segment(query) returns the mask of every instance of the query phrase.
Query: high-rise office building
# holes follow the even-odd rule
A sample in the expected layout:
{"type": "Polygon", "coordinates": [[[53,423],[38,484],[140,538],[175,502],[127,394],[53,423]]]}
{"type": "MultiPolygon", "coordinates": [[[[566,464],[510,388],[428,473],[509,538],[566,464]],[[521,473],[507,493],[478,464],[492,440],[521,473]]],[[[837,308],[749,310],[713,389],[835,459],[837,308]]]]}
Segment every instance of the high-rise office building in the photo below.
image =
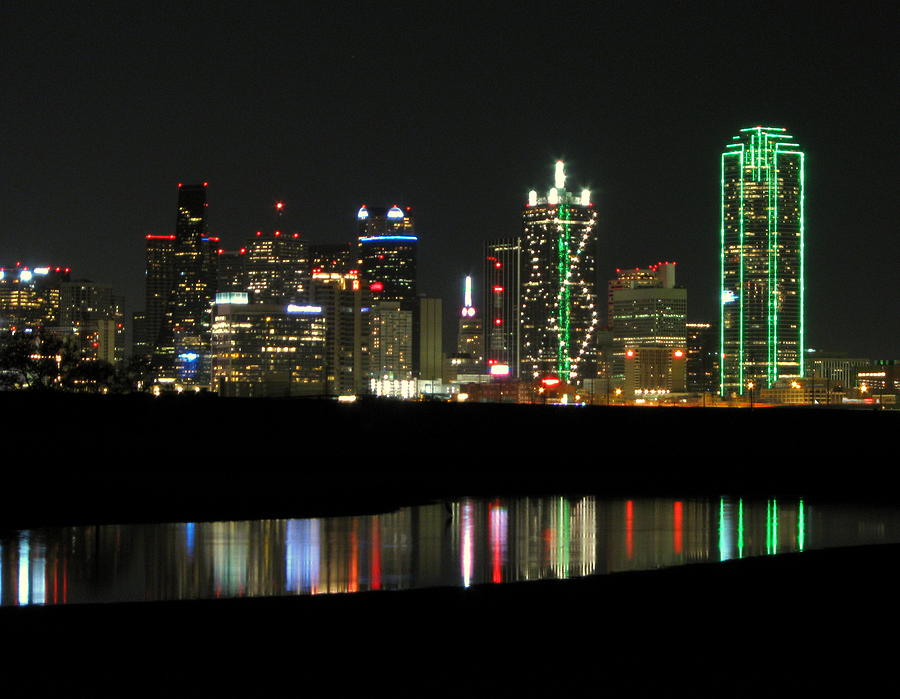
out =
{"type": "Polygon", "coordinates": [[[441,298],[429,298],[422,295],[419,300],[420,304],[420,323],[419,344],[417,348],[419,356],[419,378],[431,382],[441,382],[443,378],[443,337],[442,333],[443,325],[442,302],[441,298]]]}
{"type": "Polygon", "coordinates": [[[105,361],[113,365],[117,360],[116,354],[120,307],[120,302],[114,294],[112,286],[92,282],[86,279],[62,283],[59,322],[59,332],[75,338],[82,357],[105,361]]]}
{"type": "Polygon", "coordinates": [[[306,245],[297,232],[291,233],[279,230],[268,233],[257,231],[248,241],[246,245],[247,250],[245,263],[247,286],[252,303],[300,303],[305,296],[309,281],[309,269],[306,245]]]}
{"type": "Polygon", "coordinates": [[[410,207],[403,209],[396,205],[387,208],[362,205],[357,213],[358,231],[358,265],[363,281],[371,291],[373,308],[377,308],[383,303],[399,303],[400,309],[412,313],[412,368],[415,375],[419,368],[419,300],[417,286],[417,261],[418,239],[416,235],[410,207]]]}
{"type": "Polygon", "coordinates": [[[804,373],[804,153],[784,128],[758,126],[741,130],[721,154],[721,249],[720,268],[721,290],[720,323],[720,369],[719,390],[723,395],[744,394],[751,382],[757,387],[770,386],[781,377],[803,377],[804,373]]]}
{"type": "Polygon", "coordinates": [[[622,387],[629,399],[644,391],[658,392],[663,391],[683,392],[685,387],[686,331],[686,289],[675,286],[675,262],[661,262],[647,267],[646,274],[639,268],[617,271],[617,278],[609,282],[608,287],[612,293],[612,307],[609,319],[612,337],[612,370],[609,375],[614,387],[622,387]]]}
{"type": "Polygon", "coordinates": [[[370,293],[361,283],[358,274],[343,274],[336,272],[313,272],[309,292],[309,304],[320,307],[326,323],[325,365],[326,369],[326,392],[330,395],[365,394],[368,389],[370,366],[370,320],[371,312],[370,293]]]}
{"type": "Polygon", "coordinates": [[[222,248],[217,249],[216,293],[228,292],[248,292],[247,273],[247,258],[248,250],[245,246],[236,250],[229,250],[222,248]]]}
{"type": "Polygon", "coordinates": [[[686,300],[687,290],[675,286],[675,262],[665,262],[647,267],[655,278],[643,278],[638,281],[628,279],[632,270],[617,271],[620,276],[608,283],[612,293],[612,312],[609,318],[614,340],[624,347],[650,346],[675,347],[685,349],[686,300]]]}
{"type": "Polygon", "coordinates": [[[413,315],[411,311],[401,309],[400,303],[395,302],[383,302],[372,306],[370,318],[371,336],[371,346],[370,373],[373,380],[406,381],[412,378],[412,366],[413,344],[412,339],[413,315]]]}
{"type": "Polygon", "coordinates": [[[364,205],[358,210],[359,233],[358,244],[359,264],[364,282],[369,285],[374,301],[398,302],[404,310],[414,311],[418,304],[417,283],[417,239],[411,214],[397,206],[386,209],[379,207],[368,207],[364,205]]]}
{"type": "Polygon", "coordinates": [[[309,266],[312,273],[331,273],[346,274],[360,271],[354,247],[349,243],[339,243],[337,244],[309,244],[308,249],[309,266]]]}
{"type": "Polygon", "coordinates": [[[718,335],[712,323],[693,322],[685,324],[687,361],[686,370],[686,383],[688,391],[711,393],[717,390],[718,372],[717,354],[718,346],[718,335]]]}
{"type": "Polygon", "coordinates": [[[614,323],[614,313],[613,304],[615,291],[622,289],[651,288],[674,288],[674,281],[675,263],[660,262],[655,265],[651,265],[645,268],[616,269],[616,277],[608,281],[607,288],[608,292],[607,303],[607,328],[612,330],[614,323]]]}
{"type": "Polygon", "coordinates": [[[594,334],[598,324],[595,255],[597,215],[590,200],[590,191],[585,189],[578,193],[567,191],[564,163],[556,162],[554,186],[543,196],[532,190],[523,211],[524,230],[521,245],[520,379],[529,379],[553,376],[567,383],[574,383],[591,376],[596,352],[594,334]]]}
{"type": "Polygon", "coordinates": [[[184,384],[200,387],[209,385],[209,359],[211,311],[216,285],[216,255],[218,238],[207,234],[207,182],[195,185],[179,184],[179,191],[173,257],[173,282],[167,301],[167,311],[157,346],[156,356],[160,358],[159,375],[169,380],[177,380],[184,384]]]}
{"type": "Polygon", "coordinates": [[[482,307],[484,340],[483,347],[486,369],[493,376],[518,377],[520,354],[519,329],[521,286],[521,240],[517,237],[487,241],[484,246],[482,307]]]}
{"type": "Polygon", "coordinates": [[[40,328],[57,326],[59,322],[61,303],[61,285],[69,280],[70,268],[41,266],[33,267],[18,263],[0,268],[0,332],[32,332],[40,328]]]}
{"type": "Polygon", "coordinates": [[[171,309],[169,305],[169,297],[174,288],[174,257],[176,236],[172,234],[166,235],[146,234],[145,239],[145,309],[134,314],[133,354],[137,356],[154,357],[156,366],[164,364],[163,355],[171,355],[172,351],[170,338],[171,309]],[[167,353],[162,350],[167,344],[169,348],[167,353]]]}
{"type": "Polygon", "coordinates": [[[224,396],[289,396],[322,395],[325,390],[325,351],[327,327],[322,308],[317,306],[247,303],[247,293],[226,292],[218,295],[213,309],[212,340],[211,389],[224,396]]]}

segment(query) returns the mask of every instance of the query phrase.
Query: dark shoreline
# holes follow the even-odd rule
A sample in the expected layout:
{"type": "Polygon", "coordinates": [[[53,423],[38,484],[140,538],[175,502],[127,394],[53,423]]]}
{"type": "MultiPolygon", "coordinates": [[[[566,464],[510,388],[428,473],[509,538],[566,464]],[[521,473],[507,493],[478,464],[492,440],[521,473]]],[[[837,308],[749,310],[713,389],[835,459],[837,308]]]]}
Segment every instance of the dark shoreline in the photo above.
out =
{"type": "MultiPolygon", "coordinates": [[[[5,638],[14,640],[13,667],[36,660],[43,671],[18,675],[32,695],[128,696],[145,687],[165,696],[276,696],[303,693],[313,696],[563,696],[578,693],[625,695],[770,696],[848,687],[852,696],[877,693],[892,666],[897,617],[893,574],[900,544],[819,551],[583,579],[349,595],[0,609],[5,638]]],[[[369,513],[456,496],[590,494],[602,497],[805,497],[813,501],[899,505],[889,447],[900,413],[822,409],[559,408],[539,406],[364,402],[352,405],[300,400],[226,400],[204,395],[167,398],[0,394],[9,443],[2,466],[4,496],[0,529],[73,524],[299,517],[369,513]]]]}
{"type": "Polygon", "coordinates": [[[0,406],[10,439],[2,469],[5,493],[0,529],[88,523],[219,520],[371,513],[453,497],[585,494],[602,496],[747,497],[802,497],[841,502],[900,504],[886,445],[900,423],[900,412],[821,409],[565,408],[546,406],[424,403],[369,401],[347,406],[324,400],[220,399],[210,395],[170,397],[0,393],[0,406]]]}
{"type": "MultiPolygon", "coordinates": [[[[894,642],[878,632],[896,623],[892,577],[886,573],[900,554],[900,544],[809,552],[575,579],[410,591],[267,598],[0,609],[2,628],[24,648],[76,633],[82,647],[73,652],[102,660],[115,677],[117,662],[134,661],[133,653],[167,658],[167,670],[181,669],[180,687],[201,689],[219,682],[258,682],[271,691],[285,676],[260,672],[264,668],[293,666],[340,683],[336,696],[359,696],[358,692],[376,693],[380,680],[396,682],[392,694],[408,696],[485,696],[486,689],[529,694],[592,687],[633,693],[672,692],[678,686],[693,687],[698,696],[743,695],[745,691],[806,692],[846,681],[858,689],[877,686],[887,675],[894,642]],[[234,652],[239,663],[221,675],[188,660],[201,648],[225,657],[234,652]],[[407,686],[414,676],[427,678],[437,673],[442,681],[407,686]],[[709,683],[727,683],[715,693],[709,683]]],[[[152,687],[169,679],[151,676],[141,678],[152,687]]]]}

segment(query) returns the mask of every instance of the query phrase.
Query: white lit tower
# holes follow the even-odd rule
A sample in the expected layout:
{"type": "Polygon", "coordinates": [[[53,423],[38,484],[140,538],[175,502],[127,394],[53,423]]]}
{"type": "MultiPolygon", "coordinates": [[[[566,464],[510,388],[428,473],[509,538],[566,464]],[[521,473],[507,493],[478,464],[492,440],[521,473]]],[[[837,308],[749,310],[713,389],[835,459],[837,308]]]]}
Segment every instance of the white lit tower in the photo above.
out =
{"type": "Polygon", "coordinates": [[[590,190],[584,189],[577,194],[566,190],[565,164],[560,160],[556,163],[554,186],[543,196],[532,190],[523,212],[524,229],[521,244],[520,379],[534,379],[552,376],[570,384],[591,376],[595,356],[594,337],[598,322],[595,256],[597,214],[590,200],[590,190]]]}
{"type": "Polygon", "coordinates": [[[472,276],[466,276],[464,287],[464,302],[460,312],[458,327],[457,355],[461,369],[460,373],[482,373],[483,361],[483,329],[482,322],[473,303],[472,284],[472,276]]]}

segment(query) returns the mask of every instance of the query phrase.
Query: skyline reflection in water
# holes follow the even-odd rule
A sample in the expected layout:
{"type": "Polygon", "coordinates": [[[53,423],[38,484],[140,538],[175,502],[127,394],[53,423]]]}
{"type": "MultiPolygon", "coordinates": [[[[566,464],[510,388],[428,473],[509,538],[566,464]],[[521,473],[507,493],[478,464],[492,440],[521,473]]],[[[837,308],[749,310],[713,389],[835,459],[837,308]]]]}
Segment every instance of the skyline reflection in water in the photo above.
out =
{"type": "Polygon", "coordinates": [[[474,499],[408,508],[378,515],[220,522],[85,526],[25,530],[0,539],[0,602],[3,606],[345,593],[567,578],[843,546],[900,542],[900,513],[895,509],[816,505],[800,500],[751,501],[723,498],[716,500],[550,498],[474,499]]]}

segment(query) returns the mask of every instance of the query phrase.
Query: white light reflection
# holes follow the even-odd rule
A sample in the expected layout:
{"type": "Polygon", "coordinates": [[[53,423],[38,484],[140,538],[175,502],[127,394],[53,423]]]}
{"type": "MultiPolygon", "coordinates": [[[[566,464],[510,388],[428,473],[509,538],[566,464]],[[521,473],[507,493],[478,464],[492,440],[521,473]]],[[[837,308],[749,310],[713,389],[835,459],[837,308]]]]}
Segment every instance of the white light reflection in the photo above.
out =
{"type": "Polygon", "coordinates": [[[462,503],[462,515],[460,524],[461,530],[461,552],[460,550],[463,585],[466,589],[471,586],[474,558],[474,504],[471,500],[467,500],[462,503]]]}
{"type": "Polygon", "coordinates": [[[723,498],[720,499],[718,536],[720,561],[725,561],[734,558],[735,553],[734,538],[733,534],[734,528],[734,505],[723,498]]]}
{"type": "Polygon", "coordinates": [[[29,605],[30,589],[30,556],[29,531],[23,531],[20,537],[19,548],[19,564],[18,605],[29,605]]]}

